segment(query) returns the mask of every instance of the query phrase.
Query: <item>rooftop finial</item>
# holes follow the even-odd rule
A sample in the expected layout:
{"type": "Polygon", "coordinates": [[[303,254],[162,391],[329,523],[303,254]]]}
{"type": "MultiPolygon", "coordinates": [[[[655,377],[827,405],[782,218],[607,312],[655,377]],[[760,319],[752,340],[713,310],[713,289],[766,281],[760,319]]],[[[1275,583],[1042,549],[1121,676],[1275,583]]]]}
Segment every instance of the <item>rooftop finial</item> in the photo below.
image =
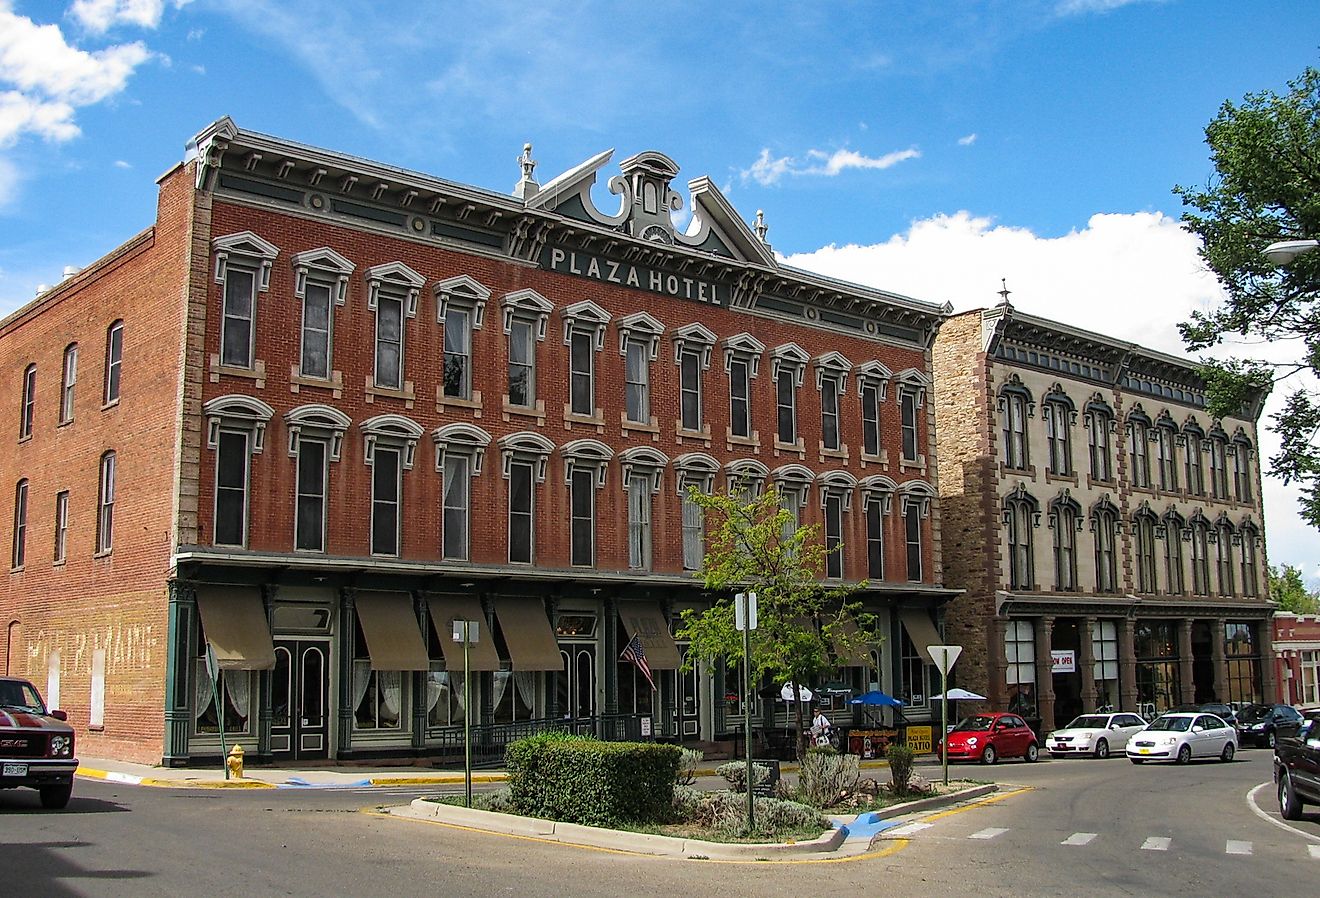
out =
{"type": "Polygon", "coordinates": [[[514,195],[521,199],[527,200],[539,192],[540,186],[533,175],[537,163],[532,157],[532,144],[529,142],[524,144],[523,153],[517,160],[521,171],[521,178],[514,190],[514,195]]]}
{"type": "Polygon", "coordinates": [[[1008,290],[1006,283],[1006,278],[1001,278],[1001,290],[997,293],[1001,296],[1002,304],[1006,307],[1010,307],[1009,296],[1012,291],[1008,290]]]}
{"type": "Polygon", "coordinates": [[[759,240],[764,243],[766,242],[766,236],[768,231],[768,227],[765,222],[763,210],[757,209],[754,230],[759,240]]]}

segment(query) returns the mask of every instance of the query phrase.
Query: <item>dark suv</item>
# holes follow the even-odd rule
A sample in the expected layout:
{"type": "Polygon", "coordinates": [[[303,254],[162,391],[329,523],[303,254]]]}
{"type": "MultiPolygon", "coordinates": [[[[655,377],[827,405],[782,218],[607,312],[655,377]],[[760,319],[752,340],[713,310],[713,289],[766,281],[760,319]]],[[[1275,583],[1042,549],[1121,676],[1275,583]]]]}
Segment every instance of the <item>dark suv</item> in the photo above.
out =
{"type": "Polygon", "coordinates": [[[1252,745],[1274,749],[1278,738],[1285,736],[1295,736],[1304,717],[1291,706],[1283,704],[1252,704],[1238,710],[1236,722],[1239,735],[1239,744],[1243,746],[1252,745]]]}
{"type": "Polygon", "coordinates": [[[1174,707],[1171,712],[1204,713],[1213,714],[1236,728],[1236,713],[1228,704],[1220,702],[1207,702],[1194,704],[1185,704],[1174,707]]]}
{"type": "Polygon", "coordinates": [[[74,730],[66,723],[67,715],[58,709],[49,712],[36,688],[28,680],[0,676],[0,789],[24,787],[38,789],[43,807],[50,809],[63,808],[69,803],[78,762],[74,750],[74,730]]]}

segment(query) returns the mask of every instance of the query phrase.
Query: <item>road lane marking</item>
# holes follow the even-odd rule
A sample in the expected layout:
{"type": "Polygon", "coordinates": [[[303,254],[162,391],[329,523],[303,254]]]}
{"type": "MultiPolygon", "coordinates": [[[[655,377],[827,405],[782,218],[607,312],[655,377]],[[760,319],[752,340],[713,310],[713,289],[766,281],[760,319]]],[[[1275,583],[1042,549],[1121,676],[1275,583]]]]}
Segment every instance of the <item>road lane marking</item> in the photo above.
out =
{"type": "Polygon", "coordinates": [[[1141,847],[1142,850],[1161,851],[1167,851],[1171,843],[1171,838],[1167,837],[1150,837],[1145,840],[1141,847]]]}
{"type": "Polygon", "coordinates": [[[1096,838],[1098,834],[1081,832],[1073,834],[1059,844],[1073,846],[1083,846],[1088,844],[1096,838]]]}
{"type": "Polygon", "coordinates": [[[967,838],[971,839],[986,840],[992,839],[1008,831],[1006,828],[988,828],[972,834],[967,838]]]}
{"type": "Polygon", "coordinates": [[[1249,841],[1227,840],[1225,852],[1230,855],[1251,855],[1253,852],[1253,843],[1249,841]]]}
{"type": "Polygon", "coordinates": [[[930,828],[935,824],[922,822],[914,822],[889,830],[886,836],[906,836],[925,829],[930,828]]]}
{"type": "Polygon", "coordinates": [[[1271,780],[1250,789],[1246,796],[1246,803],[1253,813],[1265,821],[1286,831],[1314,842],[1320,842],[1320,837],[1304,831],[1278,818],[1277,811],[1272,814],[1267,812],[1257,805],[1256,796],[1263,790],[1273,790],[1276,786],[1271,780]]]}

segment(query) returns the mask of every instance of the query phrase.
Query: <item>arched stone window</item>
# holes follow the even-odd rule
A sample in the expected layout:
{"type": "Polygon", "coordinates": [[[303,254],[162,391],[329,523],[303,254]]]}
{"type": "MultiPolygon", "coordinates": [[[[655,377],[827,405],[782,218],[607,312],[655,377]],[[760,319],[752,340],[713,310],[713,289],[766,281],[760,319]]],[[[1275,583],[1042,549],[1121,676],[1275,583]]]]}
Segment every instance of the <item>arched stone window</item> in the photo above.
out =
{"type": "Polygon", "coordinates": [[[1038,500],[1028,492],[1020,482],[1003,500],[1003,520],[1008,540],[1009,568],[1009,588],[1015,590],[1031,590],[1036,588],[1034,548],[1034,529],[1039,526],[1040,508],[1038,500]]]}

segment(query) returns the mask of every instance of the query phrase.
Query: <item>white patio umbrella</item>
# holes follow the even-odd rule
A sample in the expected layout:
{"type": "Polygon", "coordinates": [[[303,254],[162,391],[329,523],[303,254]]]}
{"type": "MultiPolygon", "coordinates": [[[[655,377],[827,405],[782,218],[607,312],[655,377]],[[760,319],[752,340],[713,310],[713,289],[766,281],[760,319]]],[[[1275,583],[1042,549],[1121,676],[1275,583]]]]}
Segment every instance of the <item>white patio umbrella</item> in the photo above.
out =
{"type": "Polygon", "coordinates": [[[785,683],[780,690],[780,695],[784,701],[796,701],[809,702],[813,700],[814,694],[808,687],[798,684],[797,687],[797,697],[794,696],[794,684],[790,683],[785,683]]]}
{"type": "MultiPolygon", "coordinates": [[[[948,701],[982,701],[987,700],[985,696],[960,688],[953,688],[948,690],[948,701]]],[[[931,697],[931,701],[939,701],[944,698],[944,694],[938,694],[931,697]]]]}

